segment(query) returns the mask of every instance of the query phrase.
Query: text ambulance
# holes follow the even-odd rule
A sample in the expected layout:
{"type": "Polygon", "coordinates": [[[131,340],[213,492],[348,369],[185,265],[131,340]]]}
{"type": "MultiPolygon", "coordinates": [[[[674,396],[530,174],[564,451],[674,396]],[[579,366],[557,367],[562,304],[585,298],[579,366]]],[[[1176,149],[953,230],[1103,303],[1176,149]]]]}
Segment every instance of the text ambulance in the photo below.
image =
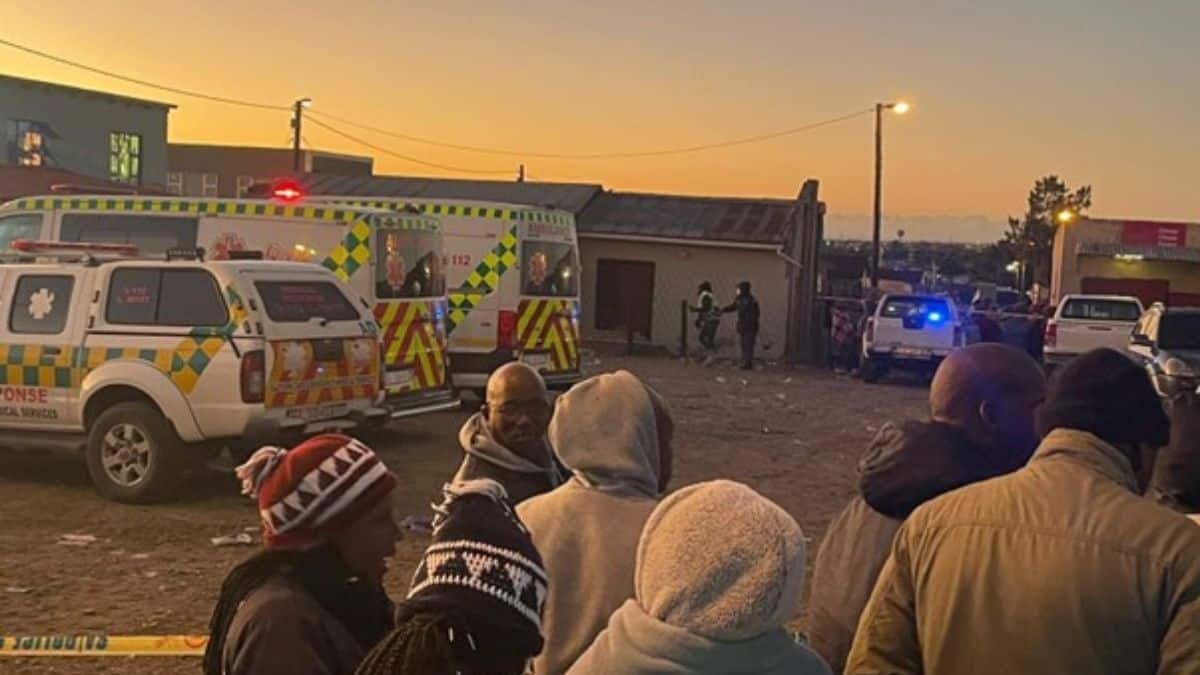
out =
{"type": "Polygon", "coordinates": [[[478,390],[484,386],[490,373],[504,363],[518,358],[541,371],[549,387],[563,390],[580,379],[579,330],[580,302],[578,248],[574,216],[568,212],[554,209],[472,201],[346,196],[308,197],[310,203],[344,203],[365,207],[418,211],[439,219],[445,239],[449,310],[449,351],[453,381],[457,387],[478,390]]]}
{"type": "Polygon", "coordinates": [[[249,200],[92,196],[22,198],[0,206],[0,252],[16,239],[42,239],[69,242],[104,242],[136,245],[144,255],[162,255],[167,249],[204,247],[209,260],[237,259],[257,250],[267,259],[323,264],[367,301],[378,324],[385,369],[383,375],[386,404],[395,418],[457,407],[459,403],[450,387],[446,354],[447,322],[442,236],[437,218],[382,209],[328,205],[295,206],[249,200]]]}
{"type": "Polygon", "coordinates": [[[91,477],[101,495],[121,501],[143,502],[172,496],[189,467],[229,445],[238,456],[265,443],[282,444],[325,431],[346,431],[385,423],[389,411],[379,406],[380,354],[376,328],[370,312],[348,286],[328,270],[311,264],[249,260],[204,261],[178,252],[167,259],[137,258],[134,246],[22,241],[11,242],[16,252],[5,255],[0,274],[0,443],[12,448],[82,450],[91,477]]]}

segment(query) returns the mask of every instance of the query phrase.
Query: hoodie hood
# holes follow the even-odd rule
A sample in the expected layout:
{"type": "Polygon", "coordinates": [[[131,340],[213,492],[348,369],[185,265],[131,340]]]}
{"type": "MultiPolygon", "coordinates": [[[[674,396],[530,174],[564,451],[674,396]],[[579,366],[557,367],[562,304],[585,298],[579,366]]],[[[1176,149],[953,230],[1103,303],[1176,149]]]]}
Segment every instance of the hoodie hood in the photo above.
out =
{"type": "Polygon", "coordinates": [[[607,492],[656,498],[658,494],[660,458],[656,419],[650,391],[637,377],[624,370],[593,377],[578,384],[558,398],[548,432],[551,445],[563,463],[583,486],[607,492]]]}
{"type": "Polygon", "coordinates": [[[975,444],[957,427],[938,422],[909,421],[898,425],[886,424],[879,432],[859,464],[861,494],[871,508],[888,517],[903,519],[924,502],[963,486],[1015,471],[1023,464],[1009,453],[993,447],[975,444]]]}
{"type": "Polygon", "coordinates": [[[638,604],[649,616],[707,640],[728,642],[749,640],[780,629],[800,613],[806,562],[806,544],[800,527],[786,511],[743,484],[723,479],[682,488],[663,500],[647,520],[638,547],[635,577],[635,597],[638,604]]]}
{"type": "Polygon", "coordinates": [[[583,656],[567,671],[568,675],[704,675],[830,675],[830,670],[821,658],[805,646],[796,642],[780,627],[749,640],[732,642],[710,640],[654,618],[639,607],[636,601],[629,600],[613,614],[607,627],[583,656]]]}
{"type": "Polygon", "coordinates": [[[550,474],[557,478],[558,472],[548,446],[545,450],[544,464],[539,464],[519,455],[496,441],[482,413],[477,413],[468,419],[459,432],[459,441],[464,452],[491,464],[514,471],[525,473],[550,474]]]}

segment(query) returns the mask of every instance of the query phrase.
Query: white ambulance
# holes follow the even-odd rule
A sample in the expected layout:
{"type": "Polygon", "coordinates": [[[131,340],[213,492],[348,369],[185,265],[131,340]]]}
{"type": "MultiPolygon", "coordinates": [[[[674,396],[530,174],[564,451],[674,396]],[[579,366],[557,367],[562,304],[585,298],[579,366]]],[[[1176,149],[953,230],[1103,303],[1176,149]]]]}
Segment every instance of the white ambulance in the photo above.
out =
{"type": "Polygon", "coordinates": [[[439,219],[445,239],[449,313],[449,353],[453,383],[460,388],[480,390],[497,367],[516,358],[538,369],[552,389],[566,389],[580,379],[579,319],[581,308],[578,246],[574,215],[564,210],[497,203],[394,197],[333,196],[307,196],[308,203],[341,203],[361,207],[416,211],[439,219]]]}
{"type": "Polygon", "coordinates": [[[383,209],[313,205],[303,206],[247,200],[78,195],[23,198],[0,206],[0,251],[6,250],[10,242],[18,238],[84,242],[135,244],[144,255],[161,255],[170,248],[203,248],[211,261],[245,257],[258,252],[266,259],[321,264],[345,281],[370,305],[383,344],[386,403],[395,418],[459,407],[450,385],[446,355],[448,317],[443,268],[443,240],[437,218],[383,209]]]}
{"type": "Polygon", "coordinates": [[[154,259],[137,258],[133,245],[16,241],[0,267],[0,445],[16,449],[81,450],[96,488],[103,496],[120,501],[145,502],[170,497],[192,464],[204,461],[227,445],[245,452],[266,443],[283,444],[326,431],[349,431],[386,422],[389,412],[379,405],[380,351],[374,319],[351,288],[328,270],[309,264],[241,260],[204,261],[193,253],[154,259]]]}

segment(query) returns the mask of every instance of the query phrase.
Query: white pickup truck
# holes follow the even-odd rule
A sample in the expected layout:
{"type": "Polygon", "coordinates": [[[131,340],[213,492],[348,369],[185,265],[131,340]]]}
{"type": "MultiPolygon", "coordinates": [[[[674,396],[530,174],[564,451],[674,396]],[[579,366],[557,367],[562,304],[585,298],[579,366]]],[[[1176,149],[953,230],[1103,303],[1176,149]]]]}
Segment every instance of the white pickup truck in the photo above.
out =
{"type": "Polygon", "coordinates": [[[1044,359],[1047,366],[1051,368],[1063,365],[1075,356],[1094,349],[1106,347],[1121,351],[1127,347],[1132,330],[1143,312],[1142,304],[1137,298],[1125,296],[1089,295],[1068,295],[1063,297],[1054,315],[1046,324],[1044,339],[1044,359]]]}
{"type": "Polygon", "coordinates": [[[946,297],[935,295],[886,295],[879,303],[874,315],[869,318],[865,329],[860,377],[867,382],[876,382],[893,370],[909,370],[931,376],[942,360],[954,350],[963,346],[965,337],[956,308],[946,297]]]}

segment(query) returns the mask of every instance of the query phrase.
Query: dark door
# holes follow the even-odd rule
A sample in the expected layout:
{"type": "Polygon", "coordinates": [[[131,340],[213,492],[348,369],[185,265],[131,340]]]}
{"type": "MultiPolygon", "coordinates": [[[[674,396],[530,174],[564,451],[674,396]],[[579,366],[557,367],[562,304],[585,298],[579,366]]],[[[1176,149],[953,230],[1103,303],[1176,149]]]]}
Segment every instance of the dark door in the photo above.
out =
{"type": "Polygon", "coordinates": [[[1081,288],[1083,294],[1110,295],[1125,295],[1138,297],[1146,308],[1156,302],[1166,302],[1170,294],[1170,285],[1167,280],[1155,279],[1108,278],[1087,277],[1082,279],[1081,288]]]}
{"type": "Polygon", "coordinates": [[[600,259],[597,263],[595,314],[595,325],[598,330],[628,330],[647,339],[651,339],[655,269],[654,262],[600,259]]]}

